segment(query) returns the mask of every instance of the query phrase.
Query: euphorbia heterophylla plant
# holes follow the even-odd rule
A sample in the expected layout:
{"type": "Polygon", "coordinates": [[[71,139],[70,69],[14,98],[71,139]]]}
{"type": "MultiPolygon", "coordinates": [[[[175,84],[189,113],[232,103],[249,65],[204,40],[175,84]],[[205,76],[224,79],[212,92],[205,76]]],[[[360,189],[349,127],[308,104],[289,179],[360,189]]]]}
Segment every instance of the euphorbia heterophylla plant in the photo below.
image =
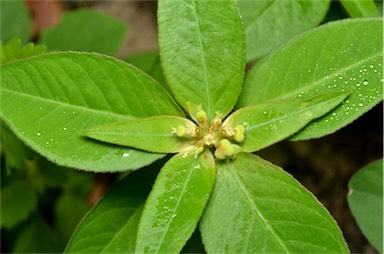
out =
{"type": "Polygon", "coordinates": [[[346,125],[381,101],[382,87],[382,19],[347,20],[328,24],[303,34],[274,50],[251,70],[243,85],[245,62],[245,41],[241,18],[235,1],[161,0],[158,7],[159,42],[162,65],[174,98],[153,79],[134,67],[109,57],[95,54],[71,52],[44,54],[2,66],[1,84],[2,103],[1,116],[5,123],[28,145],[57,163],[86,170],[99,172],[133,170],[146,166],[168,154],[174,154],[165,164],[155,163],[145,169],[130,174],[116,185],[82,221],[65,250],[69,253],[81,252],[116,253],[126,252],[149,253],[179,253],[198,225],[206,251],[219,253],[300,252],[343,253],[349,252],[340,230],[331,216],[316,198],[287,173],[252,153],[287,138],[306,139],[327,135],[346,125]],[[161,169],[151,190],[153,172],[161,169]]]}

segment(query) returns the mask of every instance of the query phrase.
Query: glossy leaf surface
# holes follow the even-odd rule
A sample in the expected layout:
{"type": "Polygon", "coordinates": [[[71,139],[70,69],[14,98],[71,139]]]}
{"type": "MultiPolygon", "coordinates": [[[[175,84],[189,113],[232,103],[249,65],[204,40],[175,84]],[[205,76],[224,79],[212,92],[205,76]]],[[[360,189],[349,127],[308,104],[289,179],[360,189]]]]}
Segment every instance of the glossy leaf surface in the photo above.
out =
{"type": "Polygon", "coordinates": [[[257,64],[250,72],[246,80],[237,108],[291,97],[300,97],[307,98],[331,92],[347,91],[352,92],[348,99],[325,116],[312,122],[297,134],[294,139],[306,139],[320,137],[332,133],[348,124],[360,116],[382,100],[383,89],[382,64],[383,60],[382,55],[383,42],[382,33],[383,24],[382,19],[369,18],[371,19],[357,19],[347,20],[330,23],[299,36],[278,48],[257,64]]]}
{"type": "Polygon", "coordinates": [[[178,154],[169,160],[161,170],[157,178],[150,195],[147,200],[144,209],[139,228],[135,252],[140,253],[179,253],[194,231],[207,202],[213,187],[215,180],[215,164],[213,156],[209,151],[205,151],[196,158],[193,154],[178,154]]]}
{"type": "Polygon", "coordinates": [[[50,50],[73,50],[95,52],[111,55],[116,55],[125,37],[127,30],[126,25],[121,21],[108,15],[95,11],[87,9],[80,9],[80,10],[69,12],[63,15],[61,22],[57,26],[43,30],[41,36],[40,43],[47,45],[50,50]]]}
{"type": "Polygon", "coordinates": [[[202,219],[200,227],[204,244],[208,253],[339,253],[347,253],[348,251],[341,232],[336,223],[327,211],[316,198],[291,176],[280,168],[251,154],[241,153],[233,160],[217,164],[217,174],[215,187],[202,219]]]}
{"type": "Polygon", "coordinates": [[[370,164],[358,171],[350,180],[348,186],[349,190],[348,203],[355,218],[360,228],[371,244],[381,253],[383,253],[383,160],[381,159],[370,164]]]}
{"type": "Polygon", "coordinates": [[[162,153],[174,153],[186,150],[190,147],[192,139],[178,137],[173,131],[180,125],[187,129],[193,129],[196,125],[191,121],[185,118],[170,116],[158,116],[156,117],[144,118],[136,120],[121,122],[100,126],[83,131],[82,134],[88,137],[98,140],[114,144],[132,147],[148,151],[162,153]]]}
{"type": "Polygon", "coordinates": [[[187,110],[187,102],[191,102],[197,105],[202,104],[203,108],[207,114],[209,119],[213,119],[216,111],[221,111],[224,115],[228,114],[236,103],[242,85],[245,62],[245,42],[242,24],[236,3],[230,0],[215,1],[193,0],[181,1],[165,0],[159,2],[158,11],[159,37],[160,54],[166,78],[171,89],[174,93],[177,101],[187,110]]]}
{"type": "Polygon", "coordinates": [[[11,40],[15,38],[21,38],[22,43],[26,43],[30,38],[32,31],[32,24],[25,1],[21,0],[14,0],[10,1],[6,0],[1,0],[0,17],[0,39],[3,43],[7,43],[11,40]]]}
{"type": "Polygon", "coordinates": [[[375,17],[379,16],[378,11],[373,0],[340,0],[341,3],[348,13],[352,18],[363,17],[375,17]]]}
{"type": "Polygon", "coordinates": [[[245,152],[254,152],[284,139],[295,133],[311,121],[327,113],[343,101],[349,95],[346,93],[334,93],[315,97],[307,100],[299,99],[284,100],[247,107],[240,109],[229,116],[223,124],[233,127],[240,125],[245,126],[245,140],[240,144],[245,152]]]}
{"type": "Polygon", "coordinates": [[[322,21],[328,9],[330,1],[328,0],[266,0],[237,0],[239,8],[243,18],[247,44],[247,61],[252,61],[264,55],[272,49],[288,39],[317,25],[322,21]]]}
{"type": "Polygon", "coordinates": [[[117,60],[96,54],[76,53],[71,52],[41,55],[11,64],[4,65],[1,70],[1,117],[17,135],[28,145],[52,161],[62,165],[93,171],[114,171],[139,168],[163,156],[106,144],[86,139],[79,134],[82,130],[100,125],[114,122],[158,115],[182,115],[178,107],[171,98],[159,84],[145,74],[133,67],[117,60]]]}
{"type": "Polygon", "coordinates": [[[73,235],[66,249],[65,253],[133,253],[136,239],[137,228],[143,206],[151,187],[157,171],[161,167],[156,163],[150,167],[130,174],[115,185],[84,218],[73,235]]]}

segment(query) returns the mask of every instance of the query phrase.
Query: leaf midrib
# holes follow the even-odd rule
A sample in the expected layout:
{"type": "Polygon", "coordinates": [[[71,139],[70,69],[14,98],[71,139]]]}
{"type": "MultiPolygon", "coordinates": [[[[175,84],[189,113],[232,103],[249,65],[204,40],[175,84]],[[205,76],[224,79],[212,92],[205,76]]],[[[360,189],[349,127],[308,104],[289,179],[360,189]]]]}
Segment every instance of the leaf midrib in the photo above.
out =
{"type": "Polygon", "coordinates": [[[230,163],[231,162],[226,162],[227,167],[229,170],[231,174],[246,198],[253,209],[257,214],[263,223],[264,225],[272,235],[273,237],[279,244],[286,253],[290,253],[287,247],[282,241],[278,235],[274,230],[262,213],[256,204],[247,190],[245,186],[240,179],[235,170],[230,163]]]}
{"type": "Polygon", "coordinates": [[[19,92],[12,90],[2,88],[1,90],[0,88],[0,92],[3,91],[13,94],[17,95],[17,96],[30,98],[34,100],[41,101],[55,105],[73,109],[76,109],[81,111],[100,115],[113,116],[122,119],[132,120],[138,118],[132,116],[124,115],[108,111],[99,110],[95,109],[87,108],[76,105],[71,104],[53,100],[32,95],[19,92]]]}

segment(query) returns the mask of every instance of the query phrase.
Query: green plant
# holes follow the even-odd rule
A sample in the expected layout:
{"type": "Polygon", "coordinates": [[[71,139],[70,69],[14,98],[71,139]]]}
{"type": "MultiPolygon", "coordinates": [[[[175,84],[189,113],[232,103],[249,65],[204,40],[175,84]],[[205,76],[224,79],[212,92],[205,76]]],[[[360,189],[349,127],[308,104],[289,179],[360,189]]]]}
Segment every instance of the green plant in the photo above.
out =
{"type": "Polygon", "coordinates": [[[177,252],[181,250],[199,223],[203,242],[207,252],[348,252],[340,231],[331,216],[313,196],[286,172],[251,153],[287,138],[296,140],[320,137],[336,131],[352,121],[381,101],[382,87],[382,19],[377,18],[340,21],[328,24],[303,34],[274,50],[251,70],[243,83],[245,63],[245,37],[239,12],[234,1],[192,1],[160,1],[158,13],[160,52],[165,76],[174,98],[154,80],[136,68],[113,58],[97,54],[68,52],[44,54],[4,65],[1,73],[2,119],[14,133],[30,147],[58,164],[89,171],[104,172],[130,171],[138,169],[164,157],[166,153],[177,153],[164,164],[164,160],[129,175],[118,183],[85,218],[78,228],[67,247],[67,252],[177,252]],[[160,171],[151,190],[151,186],[159,169],[160,171]]]}

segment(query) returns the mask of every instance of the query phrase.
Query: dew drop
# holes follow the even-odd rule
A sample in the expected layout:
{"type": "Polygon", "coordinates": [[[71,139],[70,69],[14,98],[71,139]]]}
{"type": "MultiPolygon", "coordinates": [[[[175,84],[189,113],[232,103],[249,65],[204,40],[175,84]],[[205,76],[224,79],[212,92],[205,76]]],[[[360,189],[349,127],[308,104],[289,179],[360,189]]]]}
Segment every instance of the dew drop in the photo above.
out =
{"type": "Polygon", "coordinates": [[[193,167],[196,169],[200,169],[200,164],[198,164],[193,167]]]}
{"type": "Polygon", "coordinates": [[[26,132],[21,132],[22,135],[26,134],[24,133],[26,132]]]}
{"type": "Polygon", "coordinates": [[[130,153],[123,153],[123,157],[129,157],[130,155],[130,153]]]}
{"type": "Polygon", "coordinates": [[[64,127],[63,130],[66,131],[68,129],[64,127]]]}
{"type": "Polygon", "coordinates": [[[360,83],[357,83],[356,86],[359,87],[360,85],[360,83]]]}
{"type": "Polygon", "coordinates": [[[365,80],[363,83],[363,85],[368,85],[368,81],[365,80]]]}
{"type": "Polygon", "coordinates": [[[41,136],[41,133],[39,132],[36,133],[37,136],[41,136]]]}

